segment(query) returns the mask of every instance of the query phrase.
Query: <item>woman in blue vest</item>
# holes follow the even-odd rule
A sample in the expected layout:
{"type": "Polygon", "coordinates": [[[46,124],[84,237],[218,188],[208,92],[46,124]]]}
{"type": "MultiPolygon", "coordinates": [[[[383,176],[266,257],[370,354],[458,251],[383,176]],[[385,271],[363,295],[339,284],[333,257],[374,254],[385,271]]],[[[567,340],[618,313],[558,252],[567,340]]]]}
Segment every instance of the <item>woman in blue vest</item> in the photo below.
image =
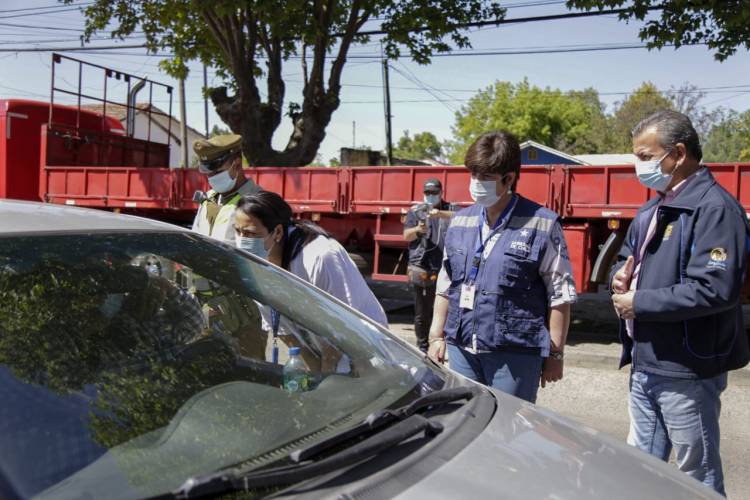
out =
{"type": "Polygon", "coordinates": [[[563,353],[570,317],[570,304],[576,300],[575,286],[562,229],[555,213],[517,194],[516,188],[520,175],[520,147],[517,139],[506,131],[485,133],[469,147],[465,157],[465,166],[471,173],[470,192],[475,204],[456,213],[446,234],[443,264],[438,280],[433,320],[430,330],[429,356],[436,361],[443,362],[447,351],[451,369],[467,377],[531,402],[535,401],[539,384],[561,380],[563,372],[563,353]]]}

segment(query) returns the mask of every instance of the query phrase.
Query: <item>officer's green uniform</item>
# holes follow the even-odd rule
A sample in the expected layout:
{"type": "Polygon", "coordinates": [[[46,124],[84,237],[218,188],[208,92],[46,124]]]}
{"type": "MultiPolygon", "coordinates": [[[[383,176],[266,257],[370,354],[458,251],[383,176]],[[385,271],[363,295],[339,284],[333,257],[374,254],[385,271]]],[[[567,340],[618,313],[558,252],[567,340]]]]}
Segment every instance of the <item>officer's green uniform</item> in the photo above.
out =
{"type": "MultiPolygon", "coordinates": [[[[235,240],[234,223],[234,215],[235,207],[243,195],[249,195],[257,193],[260,189],[253,181],[248,179],[240,188],[229,193],[218,193],[212,190],[208,191],[201,202],[193,224],[192,230],[221,241],[234,245],[235,240]]],[[[241,153],[241,136],[233,134],[217,135],[207,140],[201,139],[194,142],[193,148],[199,159],[199,171],[204,174],[210,174],[222,167],[225,161],[241,153]]]]}
{"type": "MultiPolygon", "coordinates": [[[[267,333],[262,330],[260,313],[254,301],[249,298],[245,299],[221,289],[214,289],[208,279],[196,276],[195,283],[196,295],[203,305],[212,328],[216,322],[217,327],[237,340],[241,355],[258,360],[264,359],[267,341],[267,333]]],[[[199,233],[235,246],[234,214],[236,206],[243,195],[256,194],[260,189],[252,180],[248,179],[237,189],[228,193],[221,193],[211,190],[201,196],[201,202],[193,224],[193,230],[199,233]]],[[[207,175],[219,170],[226,162],[241,153],[241,136],[233,134],[226,134],[207,139],[201,139],[194,142],[193,148],[199,160],[199,171],[207,175]]]]}

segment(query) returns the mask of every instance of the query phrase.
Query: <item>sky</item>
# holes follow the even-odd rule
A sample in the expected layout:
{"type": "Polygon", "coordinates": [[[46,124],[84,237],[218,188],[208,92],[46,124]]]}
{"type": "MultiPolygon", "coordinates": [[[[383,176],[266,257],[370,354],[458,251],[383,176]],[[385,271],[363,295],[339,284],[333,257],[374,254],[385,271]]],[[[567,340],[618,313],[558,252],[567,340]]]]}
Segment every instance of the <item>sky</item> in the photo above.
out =
{"type": "MultiPolygon", "coordinates": [[[[429,131],[442,140],[450,139],[456,113],[473,94],[499,80],[517,83],[527,77],[532,85],[572,91],[592,87],[599,91],[608,111],[644,81],[651,81],[660,89],[667,90],[689,83],[707,91],[703,103],[708,109],[721,106],[741,112],[750,108],[750,53],[742,48],[725,62],[718,62],[705,46],[655,51],[640,49],[594,52],[456,57],[435,57],[429,66],[421,66],[405,57],[391,63],[390,77],[394,144],[406,129],[413,133],[429,131]],[[717,89],[717,87],[746,86],[742,89],[717,89]],[[424,85],[438,90],[424,91],[424,85]]],[[[343,71],[342,104],[334,114],[318,155],[323,162],[338,156],[340,147],[364,147],[384,149],[385,129],[381,68],[379,60],[351,58],[343,71]]],[[[637,43],[639,22],[626,23],[613,16],[601,16],[593,18],[550,21],[479,29],[468,33],[475,50],[637,43]]],[[[0,50],[22,47],[67,47],[81,45],[75,41],[84,25],[83,15],[52,0],[0,0],[0,50]],[[36,7],[49,9],[41,11],[16,11],[36,7]]],[[[14,53],[0,51],[0,98],[25,98],[49,101],[51,76],[49,52],[14,53]]],[[[68,52],[68,56],[141,76],[176,87],[177,82],[158,68],[161,57],[146,54],[145,49],[124,49],[105,53],[68,52]]],[[[188,125],[200,131],[205,131],[202,65],[193,62],[186,84],[188,125]]],[[[563,2],[530,2],[526,0],[509,0],[501,3],[509,8],[506,18],[544,15],[566,12],[563,2]],[[535,6],[517,6],[530,3],[544,4],[535,6]]],[[[302,77],[299,60],[288,60],[284,67],[287,101],[301,102],[302,77]]],[[[59,66],[57,84],[74,90],[78,77],[76,65],[68,62],[59,66]]],[[[103,80],[98,72],[84,73],[83,84],[86,93],[100,95],[103,80]]],[[[283,148],[291,131],[290,121],[286,118],[274,136],[274,147],[283,148]]],[[[371,55],[380,50],[376,39],[368,45],[352,47],[350,54],[371,55]]],[[[168,95],[154,91],[154,103],[165,110],[168,106],[168,95]]],[[[125,94],[125,85],[110,84],[110,91],[120,100],[125,94]]],[[[209,126],[223,125],[209,102],[209,126]]],[[[208,71],[209,86],[222,83],[210,67],[208,71]]],[[[176,91],[173,102],[173,114],[180,118],[176,91]]],[[[91,45],[113,45],[111,40],[96,40],[91,45]]],[[[59,94],[54,98],[60,102],[71,99],[59,94]]],[[[143,39],[133,39],[122,44],[142,43],[143,39]]]]}

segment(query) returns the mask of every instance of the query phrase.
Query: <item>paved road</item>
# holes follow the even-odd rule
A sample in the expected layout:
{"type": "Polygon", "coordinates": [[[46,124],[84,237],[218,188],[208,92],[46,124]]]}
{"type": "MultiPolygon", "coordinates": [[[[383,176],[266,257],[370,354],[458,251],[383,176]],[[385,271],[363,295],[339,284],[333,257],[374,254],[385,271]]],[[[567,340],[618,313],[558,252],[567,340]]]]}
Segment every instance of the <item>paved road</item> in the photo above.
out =
{"type": "MultiPolygon", "coordinates": [[[[606,299],[599,296],[587,296],[573,310],[574,325],[566,350],[566,371],[562,381],[540,390],[537,404],[547,407],[565,416],[624,441],[628,430],[627,396],[628,388],[628,370],[616,371],[616,361],[619,356],[619,347],[614,330],[615,321],[606,299]]],[[[721,443],[728,497],[732,499],[750,500],[750,369],[746,369],[730,374],[729,386],[722,398],[723,406],[721,420],[722,435],[721,443]]],[[[412,312],[404,301],[408,297],[403,290],[392,289],[386,300],[392,331],[412,344],[415,339],[412,323],[412,312]]]]}

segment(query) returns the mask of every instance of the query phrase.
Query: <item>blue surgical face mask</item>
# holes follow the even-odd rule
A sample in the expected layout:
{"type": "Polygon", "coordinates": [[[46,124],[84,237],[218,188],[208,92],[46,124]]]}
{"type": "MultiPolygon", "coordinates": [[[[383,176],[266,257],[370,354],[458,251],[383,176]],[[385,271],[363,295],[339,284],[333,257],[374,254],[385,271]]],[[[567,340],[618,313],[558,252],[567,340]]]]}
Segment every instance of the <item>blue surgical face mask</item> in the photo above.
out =
{"type": "Polygon", "coordinates": [[[245,237],[237,235],[236,238],[236,243],[237,247],[254,255],[262,259],[266,259],[267,260],[270,250],[265,248],[265,238],[259,237],[245,237]]]}
{"type": "Polygon", "coordinates": [[[220,194],[229,192],[234,187],[236,183],[236,179],[232,177],[229,171],[227,170],[207,178],[209,184],[213,190],[220,194]]]}
{"type": "Polygon", "coordinates": [[[669,174],[663,174],[661,167],[661,162],[669,155],[669,151],[659,159],[643,161],[636,158],[635,163],[635,169],[639,182],[646,187],[658,191],[664,191],[671,181],[674,173],[678,167],[677,167],[669,174]]]}
{"type": "Polygon", "coordinates": [[[107,318],[111,318],[115,316],[121,309],[124,301],[124,294],[120,293],[115,293],[111,294],[108,294],[103,303],[99,307],[100,312],[107,318]]]}
{"type": "Polygon", "coordinates": [[[437,195],[424,195],[424,202],[432,206],[434,206],[438,205],[441,199],[441,197],[438,193],[437,195]]]}

